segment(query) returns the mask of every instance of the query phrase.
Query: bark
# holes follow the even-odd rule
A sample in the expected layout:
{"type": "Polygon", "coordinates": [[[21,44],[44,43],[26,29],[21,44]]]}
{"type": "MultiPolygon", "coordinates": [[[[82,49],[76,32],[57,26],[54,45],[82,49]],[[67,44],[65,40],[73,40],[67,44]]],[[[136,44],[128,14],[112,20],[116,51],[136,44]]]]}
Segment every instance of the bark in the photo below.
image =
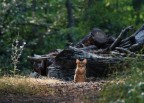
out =
{"type": "Polygon", "coordinates": [[[93,30],[87,35],[79,42],[76,44],[76,48],[77,46],[78,48],[87,46],[94,45],[99,48],[101,48],[105,47],[106,43],[109,42],[110,39],[109,38],[102,30],[97,28],[93,28],[93,30]]]}

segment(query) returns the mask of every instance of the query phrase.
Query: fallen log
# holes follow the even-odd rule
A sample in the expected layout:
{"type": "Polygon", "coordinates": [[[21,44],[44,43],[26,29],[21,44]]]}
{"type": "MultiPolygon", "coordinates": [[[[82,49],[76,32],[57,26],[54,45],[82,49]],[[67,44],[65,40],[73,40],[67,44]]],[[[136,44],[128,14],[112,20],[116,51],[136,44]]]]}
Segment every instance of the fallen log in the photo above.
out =
{"type": "Polygon", "coordinates": [[[136,43],[143,44],[144,44],[144,25],[135,33],[135,37],[136,43]]]}
{"type": "MultiPolygon", "coordinates": [[[[118,70],[122,71],[121,70],[125,68],[123,67],[128,65],[128,62],[126,61],[127,57],[133,57],[132,59],[140,55],[135,54],[135,52],[143,48],[144,40],[144,27],[143,27],[129,37],[125,39],[123,39],[124,34],[129,30],[131,30],[131,26],[125,28],[115,40],[115,38],[111,36],[107,36],[102,30],[96,28],[94,29],[86,36],[79,42],[75,45],[73,47],[71,46],[68,48],[54,52],[54,51],[49,53],[45,55],[34,55],[34,57],[29,56],[28,59],[33,62],[33,69],[41,75],[46,75],[51,77],[55,77],[60,79],[69,80],[73,80],[74,72],[74,71],[76,67],[76,59],[87,59],[88,63],[87,64],[87,77],[91,77],[91,76],[95,77],[99,77],[106,76],[114,71],[118,70]]],[[[144,59],[143,55],[139,57],[143,59],[144,59]]]]}
{"type": "Polygon", "coordinates": [[[64,51],[66,52],[62,52],[57,55],[55,59],[57,60],[59,58],[68,59],[66,58],[71,58],[75,59],[78,58],[79,59],[84,58],[88,59],[101,58],[108,58],[109,60],[110,56],[106,57],[94,54],[93,53],[87,52],[78,48],[77,48],[70,46],[69,48],[64,51]],[[70,52],[67,54],[66,51],[70,52]]]}
{"type": "Polygon", "coordinates": [[[33,56],[28,56],[28,59],[31,61],[33,70],[38,73],[38,74],[43,76],[47,76],[47,71],[48,73],[47,68],[47,67],[51,65],[55,60],[56,54],[57,56],[59,52],[60,54],[61,50],[60,49],[56,49],[58,50],[52,51],[50,53],[43,55],[35,55],[32,57],[33,56]]]}
{"type": "Polygon", "coordinates": [[[105,43],[108,42],[109,38],[108,37],[101,29],[96,28],[95,27],[92,31],[79,42],[76,44],[77,49],[78,48],[82,48],[86,46],[94,45],[99,48],[101,48],[105,45],[103,44],[107,44],[105,43]]]}
{"type": "MultiPolygon", "coordinates": [[[[122,66],[124,66],[125,65],[124,58],[116,57],[112,57],[111,55],[107,54],[100,55],[94,54],[81,50],[78,50],[80,49],[73,47],[69,47],[71,48],[66,49],[57,55],[55,59],[55,64],[49,68],[48,67],[48,71],[50,70],[51,72],[51,68],[55,68],[59,69],[60,73],[61,71],[61,76],[65,74],[65,75],[69,75],[70,74],[69,78],[73,79],[74,72],[76,65],[75,60],[77,59],[81,59],[86,58],[88,62],[87,65],[87,76],[90,77],[92,76],[97,77],[107,76],[110,73],[117,70],[121,70],[122,66]],[[56,64],[56,67],[55,66],[56,64]],[[65,73],[62,73],[63,72],[65,73]]],[[[62,77],[55,77],[58,78],[64,78],[62,77]]]]}

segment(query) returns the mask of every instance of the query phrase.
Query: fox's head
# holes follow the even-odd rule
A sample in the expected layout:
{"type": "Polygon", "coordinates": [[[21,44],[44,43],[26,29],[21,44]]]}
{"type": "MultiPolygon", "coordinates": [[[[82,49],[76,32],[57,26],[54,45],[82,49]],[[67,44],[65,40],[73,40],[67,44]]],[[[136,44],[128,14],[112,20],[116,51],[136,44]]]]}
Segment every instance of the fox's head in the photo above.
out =
{"type": "Polygon", "coordinates": [[[76,59],[76,63],[78,67],[85,67],[87,62],[87,60],[85,59],[81,61],[78,59],[76,59]]]}

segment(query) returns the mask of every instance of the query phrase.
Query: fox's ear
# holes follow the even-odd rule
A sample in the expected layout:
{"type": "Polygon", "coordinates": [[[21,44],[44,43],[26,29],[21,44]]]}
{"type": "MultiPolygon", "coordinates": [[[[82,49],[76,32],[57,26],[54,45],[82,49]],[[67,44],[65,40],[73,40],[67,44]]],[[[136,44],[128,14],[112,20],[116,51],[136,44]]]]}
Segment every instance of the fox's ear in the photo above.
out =
{"type": "Polygon", "coordinates": [[[86,64],[87,63],[87,59],[84,59],[83,62],[84,63],[86,64]]]}
{"type": "Polygon", "coordinates": [[[76,61],[77,64],[80,62],[77,58],[76,61]]]}

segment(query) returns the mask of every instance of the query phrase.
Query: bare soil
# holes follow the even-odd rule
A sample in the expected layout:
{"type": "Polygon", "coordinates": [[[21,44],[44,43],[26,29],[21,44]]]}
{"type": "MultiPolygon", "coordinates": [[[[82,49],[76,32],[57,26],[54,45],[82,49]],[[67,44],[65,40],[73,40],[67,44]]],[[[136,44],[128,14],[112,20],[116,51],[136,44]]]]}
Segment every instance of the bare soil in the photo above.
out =
{"type": "Polygon", "coordinates": [[[47,86],[48,89],[49,87],[49,92],[46,91],[45,93],[32,95],[24,95],[18,94],[20,95],[14,94],[9,94],[1,95],[0,98],[0,103],[93,103],[98,102],[98,98],[100,98],[100,96],[99,91],[100,91],[102,87],[106,82],[105,80],[98,80],[94,82],[77,83],[71,82],[67,82],[55,83],[39,84],[42,86],[47,86]]]}

